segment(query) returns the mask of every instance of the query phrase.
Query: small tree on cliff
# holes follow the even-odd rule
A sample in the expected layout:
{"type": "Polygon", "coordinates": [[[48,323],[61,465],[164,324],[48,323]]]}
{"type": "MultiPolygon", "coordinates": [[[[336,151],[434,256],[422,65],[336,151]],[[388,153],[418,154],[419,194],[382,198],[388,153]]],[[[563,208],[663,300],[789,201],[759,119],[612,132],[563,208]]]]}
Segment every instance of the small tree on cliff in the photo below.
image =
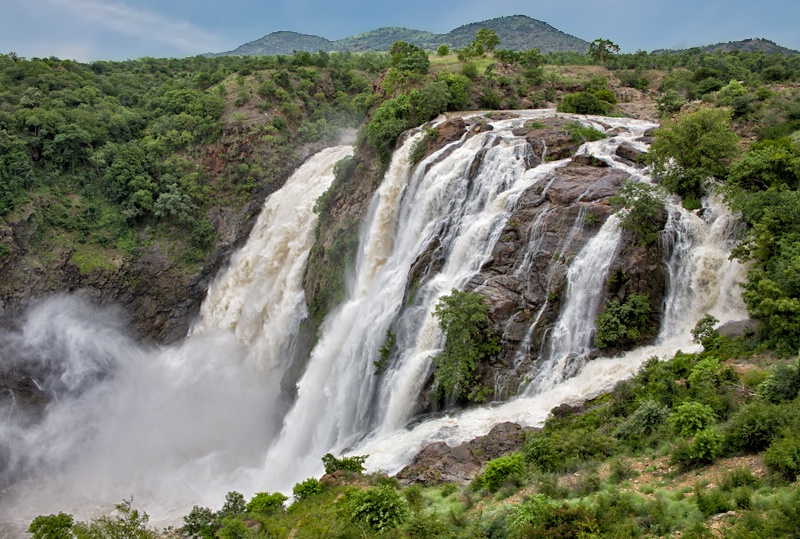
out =
{"type": "Polygon", "coordinates": [[[445,335],[445,349],[434,358],[434,383],[446,398],[465,398],[472,401],[482,401],[485,397],[473,377],[478,365],[481,361],[500,350],[499,343],[491,328],[491,323],[488,315],[489,307],[484,301],[484,297],[475,292],[464,292],[453,289],[450,294],[442,297],[435,308],[434,315],[439,321],[439,325],[445,335]]]}

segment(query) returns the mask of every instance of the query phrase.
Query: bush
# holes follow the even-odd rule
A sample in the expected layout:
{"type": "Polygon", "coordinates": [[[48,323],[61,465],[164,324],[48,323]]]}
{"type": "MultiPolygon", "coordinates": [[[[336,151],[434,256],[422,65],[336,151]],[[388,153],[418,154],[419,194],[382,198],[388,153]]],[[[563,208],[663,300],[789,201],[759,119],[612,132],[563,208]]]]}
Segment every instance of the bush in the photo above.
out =
{"type": "Polygon", "coordinates": [[[445,349],[434,358],[434,383],[443,391],[445,398],[453,397],[478,402],[483,398],[481,388],[473,376],[478,364],[500,350],[498,338],[493,333],[488,313],[489,309],[482,295],[475,292],[464,292],[453,289],[450,294],[440,298],[435,308],[434,314],[445,337],[445,349]]]}
{"type": "Polygon", "coordinates": [[[606,115],[611,109],[612,105],[609,103],[600,99],[592,93],[588,92],[579,92],[565,95],[557,108],[559,112],[596,115],[606,115]]]}
{"type": "Polygon", "coordinates": [[[337,471],[345,471],[358,473],[362,473],[364,470],[364,463],[369,455],[336,458],[332,454],[328,453],[322,457],[322,460],[326,474],[331,474],[337,471]]]}
{"type": "Polygon", "coordinates": [[[293,494],[295,501],[301,501],[322,492],[322,485],[320,481],[315,478],[311,477],[302,482],[295,484],[293,488],[293,494]]]}
{"type": "Polygon", "coordinates": [[[56,515],[52,514],[47,516],[41,515],[36,517],[31,523],[27,531],[32,535],[32,539],[68,539],[74,537],[73,530],[73,516],[68,514],[61,512],[56,515]]]}
{"type": "Polygon", "coordinates": [[[774,442],[772,444],[765,453],[765,462],[770,469],[779,473],[786,479],[793,482],[800,474],[800,436],[795,435],[785,437],[774,442]]]}
{"type": "Polygon", "coordinates": [[[551,439],[547,436],[543,434],[534,434],[528,438],[523,448],[523,456],[525,461],[539,468],[544,471],[550,472],[559,470],[563,464],[563,460],[555,449],[551,439]]]}
{"type": "Polygon", "coordinates": [[[771,368],[768,377],[758,387],[758,391],[759,395],[770,403],[777,404],[794,400],[800,391],[800,364],[793,365],[776,365],[771,368]]]}
{"type": "Polygon", "coordinates": [[[585,142],[601,140],[607,137],[607,135],[601,131],[589,126],[586,126],[577,121],[566,123],[565,129],[570,135],[571,141],[578,143],[585,143],[585,142]]]}
{"type": "Polygon", "coordinates": [[[491,492],[495,492],[499,488],[506,482],[520,484],[525,472],[525,465],[521,452],[493,459],[487,463],[481,482],[484,487],[491,492]]]}
{"type": "Polygon", "coordinates": [[[759,401],[743,405],[733,416],[727,425],[725,430],[726,446],[729,451],[735,451],[756,452],[761,451],[768,447],[777,436],[786,423],[785,413],[780,407],[759,401]]]}
{"type": "Polygon", "coordinates": [[[717,489],[713,489],[709,491],[704,491],[698,484],[695,489],[695,498],[698,508],[706,518],[732,510],[731,505],[725,496],[717,489]]]}
{"type": "Polygon", "coordinates": [[[649,246],[658,239],[659,233],[666,221],[665,201],[666,197],[661,189],[645,183],[627,180],[622,185],[615,196],[611,197],[610,202],[613,208],[619,212],[620,226],[634,234],[642,246],[649,246]]]}
{"type": "Polygon", "coordinates": [[[747,467],[737,467],[726,473],[720,482],[720,488],[725,491],[731,491],[741,487],[745,487],[752,490],[757,489],[760,485],[760,480],[752,474],[752,473],[747,467]]]}
{"type": "Polygon", "coordinates": [[[714,461],[721,452],[722,446],[722,437],[714,428],[708,428],[697,433],[690,443],[684,440],[676,444],[671,455],[671,464],[680,466],[685,469],[708,464],[714,461]]]}
{"type": "Polygon", "coordinates": [[[666,420],[669,415],[669,408],[662,404],[649,400],[642,403],[633,414],[624,421],[618,428],[615,433],[616,436],[623,439],[632,438],[638,436],[647,436],[653,432],[666,420]]]}
{"type": "Polygon", "coordinates": [[[284,495],[278,492],[272,493],[260,492],[255,495],[246,506],[246,511],[249,513],[254,513],[266,515],[283,508],[283,504],[288,498],[284,495]]]}
{"type": "Polygon", "coordinates": [[[631,294],[622,302],[616,299],[610,301],[598,317],[596,323],[595,342],[598,347],[603,348],[610,346],[619,346],[638,339],[650,324],[651,307],[648,294],[631,294]]]}
{"type": "Polygon", "coordinates": [[[730,113],[725,109],[703,108],[696,112],[684,115],[673,122],[668,120],[664,122],[663,126],[655,131],[655,138],[647,154],[647,160],[652,166],[655,177],[671,192],[683,197],[701,198],[704,192],[706,180],[711,177],[724,178],[728,171],[727,160],[739,155],[738,137],[730,128],[730,113]]]}
{"type": "Polygon", "coordinates": [[[366,524],[375,531],[382,532],[396,527],[404,521],[409,511],[407,502],[396,489],[389,485],[384,485],[379,487],[375,487],[351,492],[348,501],[348,506],[352,520],[366,524]]]}
{"type": "Polygon", "coordinates": [[[715,420],[714,414],[712,408],[706,405],[696,402],[685,402],[674,409],[668,419],[668,421],[675,433],[681,436],[692,436],[696,433],[709,427],[714,424],[715,420]]]}

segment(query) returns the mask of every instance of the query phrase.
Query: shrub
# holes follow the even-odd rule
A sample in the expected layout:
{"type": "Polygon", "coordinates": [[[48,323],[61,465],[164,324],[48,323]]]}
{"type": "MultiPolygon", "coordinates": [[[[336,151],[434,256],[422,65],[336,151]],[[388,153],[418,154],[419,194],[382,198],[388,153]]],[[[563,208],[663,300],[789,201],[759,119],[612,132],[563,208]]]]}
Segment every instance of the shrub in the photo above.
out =
{"type": "Polygon", "coordinates": [[[74,537],[73,530],[73,516],[68,514],[61,512],[57,515],[53,514],[45,516],[43,515],[37,516],[31,523],[27,531],[32,535],[32,539],[67,539],[74,537]]]}
{"type": "Polygon", "coordinates": [[[669,415],[669,407],[651,400],[647,400],[640,405],[635,412],[620,425],[615,433],[616,436],[623,439],[632,438],[638,436],[647,436],[653,432],[666,420],[669,415]]]}
{"type": "Polygon", "coordinates": [[[295,484],[293,488],[293,494],[295,501],[301,501],[322,492],[322,484],[315,478],[311,477],[302,482],[295,484]]]}
{"type": "Polygon", "coordinates": [[[725,496],[719,490],[713,489],[709,491],[704,491],[698,484],[695,488],[695,498],[698,508],[705,517],[710,517],[720,513],[724,513],[732,509],[731,505],[725,496]]]}
{"type": "Polygon", "coordinates": [[[739,155],[738,136],[730,129],[730,113],[724,109],[704,108],[694,113],[684,115],[674,122],[666,120],[662,127],[655,131],[655,138],[647,154],[647,160],[652,165],[654,174],[669,191],[683,197],[691,196],[699,199],[703,194],[706,180],[711,177],[724,178],[728,172],[727,160],[739,155]]]}
{"type": "Polygon", "coordinates": [[[690,443],[684,440],[676,444],[671,455],[671,464],[680,466],[685,469],[702,465],[708,464],[714,461],[721,452],[722,446],[722,437],[714,428],[708,428],[697,433],[690,443]]]}
{"type": "Polygon", "coordinates": [[[225,501],[222,508],[217,515],[220,520],[226,518],[234,517],[243,514],[246,510],[246,503],[244,497],[240,492],[232,491],[226,494],[225,501]]]}
{"type": "Polygon", "coordinates": [[[577,121],[566,123],[565,129],[570,135],[571,141],[578,143],[601,140],[607,137],[607,135],[601,131],[589,126],[585,126],[577,121]]]}
{"type": "Polygon", "coordinates": [[[621,302],[616,299],[610,301],[598,317],[596,323],[595,343],[601,348],[615,345],[619,346],[627,342],[634,341],[640,337],[650,324],[651,307],[648,294],[631,294],[621,302]]]}
{"type": "Polygon", "coordinates": [[[520,483],[523,477],[525,470],[525,465],[521,452],[493,459],[487,463],[481,482],[484,487],[491,492],[495,492],[502,485],[507,482],[520,483]]]}
{"type": "Polygon", "coordinates": [[[581,114],[602,115],[607,114],[611,108],[611,104],[600,99],[592,93],[588,92],[579,92],[565,95],[556,109],[561,112],[581,114]]]}
{"type": "Polygon", "coordinates": [[[364,463],[369,455],[336,458],[332,454],[328,453],[322,457],[322,460],[326,474],[331,474],[337,471],[346,471],[358,473],[362,473],[364,470],[364,463]]]}
{"type": "Polygon", "coordinates": [[[785,437],[774,442],[767,450],[764,457],[766,465],[771,469],[779,473],[786,479],[793,482],[800,474],[800,436],[794,435],[785,437]]]}
{"type": "Polygon", "coordinates": [[[800,363],[793,365],[776,365],[771,368],[768,377],[758,387],[758,391],[759,395],[770,403],[777,404],[794,400],[800,391],[800,363]]]}
{"type": "Polygon", "coordinates": [[[739,467],[733,469],[725,474],[720,482],[720,488],[725,491],[731,491],[741,487],[745,487],[754,490],[760,486],[760,480],[752,474],[752,472],[747,468],[743,467],[739,467]]]}
{"type": "Polygon", "coordinates": [[[445,337],[445,349],[434,358],[434,382],[443,392],[445,397],[465,398],[472,401],[481,401],[482,393],[474,377],[478,364],[499,351],[499,341],[493,332],[488,314],[489,308],[481,295],[475,292],[464,292],[453,289],[450,294],[440,298],[435,308],[434,314],[445,337]]]}
{"type": "Polygon", "coordinates": [[[365,524],[375,531],[382,532],[396,527],[404,521],[408,513],[408,504],[396,489],[389,485],[353,491],[349,497],[348,503],[351,519],[365,524]]]}
{"type": "Polygon", "coordinates": [[[194,539],[213,539],[219,526],[219,521],[213,511],[209,508],[201,507],[195,505],[189,514],[183,518],[184,526],[180,528],[181,535],[194,539]]]}
{"type": "Polygon", "coordinates": [[[637,237],[641,246],[648,246],[657,240],[661,229],[666,221],[665,201],[666,197],[661,189],[648,184],[628,180],[624,182],[615,196],[611,197],[610,202],[613,208],[619,212],[620,224],[622,228],[631,232],[637,237]]]}
{"type": "Polygon", "coordinates": [[[780,407],[760,401],[756,401],[743,406],[733,415],[725,429],[727,450],[736,451],[756,452],[766,449],[777,436],[786,423],[785,413],[780,407]]]}
{"type": "Polygon", "coordinates": [[[705,429],[714,424],[715,420],[714,414],[712,408],[706,405],[696,402],[685,402],[674,409],[668,419],[670,425],[677,435],[684,436],[691,436],[700,431],[705,429]]]}
{"type": "Polygon", "coordinates": [[[555,449],[551,439],[543,434],[534,434],[528,438],[523,448],[523,456],[525,461],[545,471],[557,471],[563,464],[563,460],[555,449]]]}
{"type": "Polygon", "coordinates": [[[272,493],[260,492],[255,495],[246,506],[246,511],[249,513],[268,514],[283,508],[283,503],[288,499],[288,497],[278,492],[272,493]]]}

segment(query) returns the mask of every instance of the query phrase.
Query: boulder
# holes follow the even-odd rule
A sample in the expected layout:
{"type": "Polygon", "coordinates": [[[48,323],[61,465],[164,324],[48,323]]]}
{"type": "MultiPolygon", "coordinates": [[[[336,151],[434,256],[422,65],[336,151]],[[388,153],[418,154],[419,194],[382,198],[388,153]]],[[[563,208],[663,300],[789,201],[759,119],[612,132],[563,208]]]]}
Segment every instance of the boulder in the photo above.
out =
{"type": "Polygon", "coordinates": [[[467,483],[476,477],[486,462],[512,452],[520,450],[524,443],[527,433],[535,429],[524,428],[515,423],[508,422],[495,425],[489,433],[454,447],[451,447],[444,442],[436,442],[427,446],[420,451],[410,464],[401,470],[396,477],[404,485],[419,483],[424,484],[435,484],[448,482],[467,483]]]}

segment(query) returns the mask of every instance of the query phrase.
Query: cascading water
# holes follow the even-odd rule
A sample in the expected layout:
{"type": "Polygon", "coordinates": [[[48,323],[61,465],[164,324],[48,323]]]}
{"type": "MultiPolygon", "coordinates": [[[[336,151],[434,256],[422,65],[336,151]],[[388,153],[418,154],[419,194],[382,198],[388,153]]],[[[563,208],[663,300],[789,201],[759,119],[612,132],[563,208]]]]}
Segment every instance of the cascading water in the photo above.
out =
{"type": "Polygon", "coordinates": [[[146,351],[128,340],[113,313],[95,308],[75,297],[61,296],[41,303],[30,312],[22,333],[3,336],[5,344],[29,363],[38,363],[42,372],[51,373],[45,384],[54,397],[39,424],[30,427],[12,417],[0,423],[0,477],[7,488],[0,496],[0,536],[16,537],[36,515],[66,510],[80,518],[108,509],[131,494],[157,519],[170,519],[186,513],[193,503],[218,506],[227,491],[235,489],[254,491],[259,486],[248,470],[257,469],[285,411],[279,384],[297,327],[305,313],[302,279],[316,221],[312,206],[333,180],[333,164],[353,152],[347,146],[327,149],[312,157],[267,201],[246,246],[234,256],[230,266],[212,286],[192,336],[180,346],[146,351]]]}
{"type": "MultiPolygon", "coordinates": [[[[673,205],[670,209],[669,292],[658,343],[619,358],[593,360],[568,379],[584,362],[570,360],[588,349],[600,289],[620,238],[613,216],[579,251],[567,275],[568,290],[548,348],[542,352],[547,368],[531,374],[530,393],[505,403],[430,420],[406,430],[443,338],[432,313],[437,300],[453,288],[464,288],[486,263],[519,197],[534,186],[549,186],[555,170],[569,161],[549,161],[531,169],[532,148],[512,131],[529,120],[555,114],[551,111],[516,112],[517,118],[491,122],[493,130],[462,137],[412,167],[409,154],[419,135],[411,137],[396,153],[363,223],[358,256],[345,300],[325,321],[294,395],[281,395],[280,380],[288,368],[298,324],[306,314],[301,281],[316,219],[310,208],[332,179],[332,165],[351,150],[332,149],[311,159],[268,201],[248,243],[209,292],[193,334],[181,346],[147,351],[125,340],[112,317],[79,314],[93,309],[71,298],[52,299],[31,312],[25,333],[10,337],[37,358],[70,357],[58,388],[74,379],[84,381],[61,391],[37,427],[10,421],[0,423],[3,440],[20,440],[9,445],[9,489],[2,494],[2,518],[26,525],[34,515],[64,510],[82,518],[132,494],[157,521],[184,515],[195,504],[219,507],[226,491],[239,490],[249,496],[260,490],[289,490],[296,481],[321,473],[320,455],[345,450],[370,454],[369,467],[397,472],[425,443],[440,440],[455,444],[486,432],[497,422],[509,420],[531,425],[541,422],[553,406],[597,392],[632,373],[644,358],[692,346],[683,319],[692,323],[709,311],[723,321],[745,316],[739,298],[728,292],[741,277],[741,267],[726,260],[732,222],[719,204],[711,201],[702,219],[673,205]],[[397,340],[381,376],[374,371],[389,330],[397,340]]],[[[621,140],[632,142],[651,124],[623,119],[596,119],[609,128],[625,127],[629,133],[583,146],[583,150],[641,179],[642,172],[610,158],[621,140]]],[[[586,234],[581,213],[559,248],[564,255],[575,238],[586,234]]],[[[538,248],[535,227],[530,232],[528,248],[538,248]]]]}

